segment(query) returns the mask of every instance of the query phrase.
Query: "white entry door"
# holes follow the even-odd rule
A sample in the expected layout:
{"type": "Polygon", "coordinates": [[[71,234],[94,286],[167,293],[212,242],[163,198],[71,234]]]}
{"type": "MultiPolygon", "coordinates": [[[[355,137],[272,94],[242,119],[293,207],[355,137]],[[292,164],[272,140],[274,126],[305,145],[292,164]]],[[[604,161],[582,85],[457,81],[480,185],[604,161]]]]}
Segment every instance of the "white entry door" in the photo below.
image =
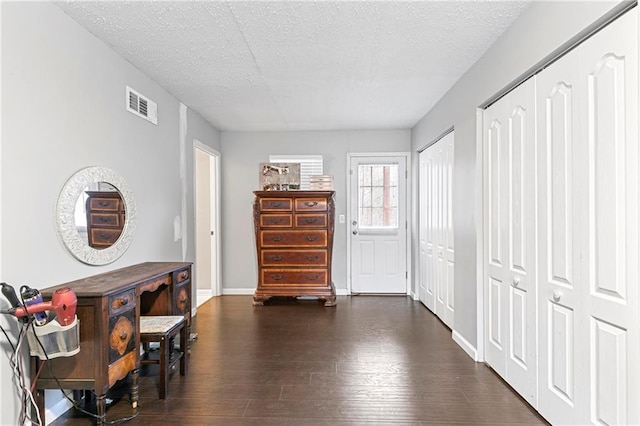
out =
{"type": "Polygon", "coordinates": [[[635,8],[599,32],[541,73],[537,81],[539,156],[539,247],[540,367],[539,410],[552,424],[640,424],[640,376],[638,365],[640,358],[640,337],[638,253],[638,199],[640,183],[638,177],[638,16],[635,8]]]}
{"type": "Polygon", "coordinates": [[[420,208],[419,212],[420,226],[420,300],[448,326],[453,328],[454,310],[454,251],[452,209],[454,142],[454,132],[452,131],[420,153],[419,161],[420,195],[420,208]]]}
{"type": "Polygon", "coordinates": [[[485,361],[533,406],[537,404],[536,262],[535,165],[536,148],[535,125],[535,82],[531,78],[486,109],[483,116],[484,207],[484,241],[485,337],[485,361]]]}
{"type": "Polygon", "coordinates": [[[359,156],[351,154],[349,158],[350,172],[350,207],[349,220],[351,288],[351,293],[373,293],[406,294],[408,279],[407,250],[407,219],[406,215],[407,185],[407,156],[359,156]]]}

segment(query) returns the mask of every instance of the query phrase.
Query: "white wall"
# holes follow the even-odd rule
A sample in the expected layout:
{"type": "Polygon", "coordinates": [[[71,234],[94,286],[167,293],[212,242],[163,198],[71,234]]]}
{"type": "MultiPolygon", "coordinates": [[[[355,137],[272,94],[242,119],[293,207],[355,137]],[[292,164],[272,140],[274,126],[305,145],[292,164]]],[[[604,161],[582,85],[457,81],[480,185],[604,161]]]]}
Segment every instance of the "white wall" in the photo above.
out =
{"type": "MultiPolygon", "coordinates": [[[[180,102],[103,43],[73,21],[51,2],[1,2],[2,63],[1,76],[2,96],[0,178],[0,202],[3,208],[0,220],[0,279],[18,287],[24,284],[40,288],[145,261],[194,260],[193,217],[193,138],[220,150],[220,133],[193,111],[187,110],[181,124],[186,127],[185,143],[181,145],[180,102]],[[55,207],[60,189],[69,177],[79,169],[93,165],[108,167],[121,174],[134,192],[138,209],[137,230],[129,249],[120,259],[109,265],[97,267],[82,264],[68,253],[56,236],[55,207]],[[125,111],[125,88],[126,84],[158,103],[159,122],[156,126],[125,111]],[[184,217],[186,243],[175,241],[173,223],[176,216],[184,217]]],[[[7,356],[0,356],[0,424],[17,424],[19,403],[10,378],[7,356]]],[[[4,325],[11,323],[11,318],[0,318],[4,325]]],[[[9,350],[3,344],[3,355],[9,350]]]]}
{"type": "MultiPolygon", "coordinates": [[[[453,125],[455,132],[454,192],[453,197],[455,244],[456,251],[455,268],[455,307],[454,330],[474,347],[478,345],[477,332],[477,270],[479,253],[476,249],[478,223],[482,224],[477,202],[480,198],[476,151],[476,118],[477,108],[559,47],[614,7],[619,2],[532,2],[514,24],[421,120],[412,131],[412,151],[421,150],[453,125]]],[[[418,244],[417,225],[412,239],[414,250],[413,264],[417,266],[418,244]]],[[[417,156],[414,156],[414,179],[417,179],[417,156]]],[[[418,267],[413,268],[416,283],[418,267]]]]}
{"type": "MultiPolygon", "coordinates": [[[[257,284],[257,262],[252,214],[253,196],[252,191],[258,190],[259,162],[267,162],[270,154],[322,154],[324,163],[324,174],[333,175],[336,205],[336,217],[341,214],[346,215],[346,154],[352,152],[408,152],[410,148],[410,130],[391,131],[336,131],[314,132],[222,132],[222,220],[223,292],[228,293],[236,292],[240,289],[253,293],[257,284]]],[[[337,290],[347,290],[347,270],[346,259],[347,229],[346,224],[339,224],[336,219],[332,272],[332,277],[337,290]]]]}

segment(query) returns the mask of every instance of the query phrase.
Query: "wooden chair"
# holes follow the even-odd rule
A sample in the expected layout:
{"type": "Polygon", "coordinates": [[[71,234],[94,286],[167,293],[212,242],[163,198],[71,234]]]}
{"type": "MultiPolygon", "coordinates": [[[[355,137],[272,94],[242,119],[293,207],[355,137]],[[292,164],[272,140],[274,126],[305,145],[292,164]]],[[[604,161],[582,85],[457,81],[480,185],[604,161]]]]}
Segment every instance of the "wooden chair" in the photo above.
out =
{"type": "Polygon", "coordinates": [[[140,340],[146,352],[141,357],[140,363],[144,365],[147,364],[159,364],[159,399],[165,399],[168,389],[168,381],[170,373],[178,361],[180,361],[180,376],[186,376],[188,367],[188,339],[186,321],[183,316],[140,316],[140,340]],[[158,342],[160,347],[160,353],[158,358],[149,356],[148,346],[152,342],[158,342]],[[175,336],[180,334],[180,340],[179,351],[174,350],[173,343],[175,336]]]}

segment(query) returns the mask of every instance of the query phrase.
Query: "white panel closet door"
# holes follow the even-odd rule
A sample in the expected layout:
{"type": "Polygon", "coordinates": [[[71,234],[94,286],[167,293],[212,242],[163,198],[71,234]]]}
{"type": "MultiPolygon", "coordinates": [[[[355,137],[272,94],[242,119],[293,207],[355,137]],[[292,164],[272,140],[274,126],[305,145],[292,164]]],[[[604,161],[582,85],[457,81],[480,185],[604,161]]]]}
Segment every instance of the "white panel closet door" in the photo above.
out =
{"type": "Polygon", "coordinates": [[[539,158],[539,263],[540,355],[539,412],[553,424],[640,424],[640,393],[639,389],[640,329],[638,282],[638,187],[638,45],[637,12],[635,8],[605,28],[545,70],[537,77],[539,158]]]}
{"type": "Polygon", "coordinates": [[[419,230],[420,250],[420,289],[419,296],[422,303],[431,311],[435,313],[435,282],[433,275],[435,268],[435,262],[434,249],[435,245],[432,218],[432,210],[430,207],[433,201],[430,197],[433,177],[435,167],[430,150],[421,151],[419,158],[420,197],[420,226],[419,230]]]}
{"type": "Polygon", "coordinates": [[[448,327],[453,328],[454,310],[454,245],[453,238],[452,205],[453,166],[454,154],[454,132],[451,132],[425,150],[420,155],[420,293],[420,300],[441,319],[448,327]]]}
{"type": "Polygon", "coordinates": [[[535,92],[534,79],[530,79],[485,110],[483,119],[484,127],[484,223],[485,235],[484,248],[485,258],[484,265],[486,350],[485,355],[487,363],[530,403],[535,407],[537,403],[537,372],[536,291],[536,218],[535,167],[536,149],[535,126],[535,92]]]}

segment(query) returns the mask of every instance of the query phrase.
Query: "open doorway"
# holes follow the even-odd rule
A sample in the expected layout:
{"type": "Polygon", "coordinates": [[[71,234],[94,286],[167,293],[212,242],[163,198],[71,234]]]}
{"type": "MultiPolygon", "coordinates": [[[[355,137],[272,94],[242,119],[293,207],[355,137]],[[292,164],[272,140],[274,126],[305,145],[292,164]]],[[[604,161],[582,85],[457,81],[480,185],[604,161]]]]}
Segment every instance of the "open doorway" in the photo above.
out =
{"type": "Polygon", "coordinates": [[[220,155],[217,151],[194,139],[194,192],[195,214],[195,260],[194,271],[197,288],[197,306],[199,306],[210,298],[221,294],[220,245],[220,170],[219,163],[220,155]]]}

